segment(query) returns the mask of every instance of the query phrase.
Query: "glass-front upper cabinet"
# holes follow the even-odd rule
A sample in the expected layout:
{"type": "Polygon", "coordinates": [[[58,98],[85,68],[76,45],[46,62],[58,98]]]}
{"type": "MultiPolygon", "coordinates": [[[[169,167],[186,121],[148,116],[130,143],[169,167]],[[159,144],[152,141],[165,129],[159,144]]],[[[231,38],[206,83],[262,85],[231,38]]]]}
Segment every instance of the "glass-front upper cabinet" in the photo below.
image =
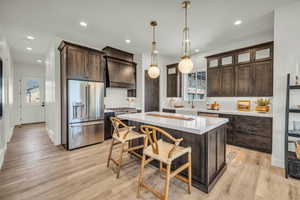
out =
{"type": "Polygon", "coordinates": [[[236,59],[238,64],[247,63],[248,63],[252,60],[251,59],[250,49],[242,51],[241,51],[237,53],[237,59],[236,59]]]}
{"type": "Polygon", "coordinates": [[[228,55],[221,58],[221,66],[226,66],[234,64],[234,56],[232,55],[228,55]]]}
{"type": "Polygon", "coordinates": [[[208,64],[208,68],[212,68],[220,66],[219,65],[219,58],[217,57],[213,57],[215,58],[208,58],[207,63],[208,61],[207,66],[208,64]]]}
{"type": "Polygon", "coordinates": [[[253,50],[254,60],[256,61],[267,60],[272,58],[272,47],[270,46],[265,46],[263,47],[256,48],[253,50]]]}

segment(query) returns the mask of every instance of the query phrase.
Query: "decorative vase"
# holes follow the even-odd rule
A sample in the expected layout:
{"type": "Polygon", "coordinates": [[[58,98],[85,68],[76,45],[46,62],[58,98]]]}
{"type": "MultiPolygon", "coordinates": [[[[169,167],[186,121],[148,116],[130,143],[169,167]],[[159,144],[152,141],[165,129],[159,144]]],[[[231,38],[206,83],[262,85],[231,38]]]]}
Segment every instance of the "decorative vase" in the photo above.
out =
{"type": "Polygon", "coordinates": [[[269,112],[270,108],[270,106],[256,106],[256,111],[259,112],[265,113],[269,112]]]}

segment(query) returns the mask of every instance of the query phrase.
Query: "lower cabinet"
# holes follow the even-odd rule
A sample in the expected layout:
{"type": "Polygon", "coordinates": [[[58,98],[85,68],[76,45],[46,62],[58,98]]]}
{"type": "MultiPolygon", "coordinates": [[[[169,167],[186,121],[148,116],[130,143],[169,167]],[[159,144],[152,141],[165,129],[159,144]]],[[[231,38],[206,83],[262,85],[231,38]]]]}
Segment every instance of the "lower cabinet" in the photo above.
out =
{"type": "Polygon", "coordinates": [[[109,112],[104,114],[105,128],[104,138],[105,140],[108,139],[112,138],[113,130],[112,124],[110,118],[110,117],[115,116],[114,112],[109,112]]]}
{"type": "Polygon", "coordinates": [[[255,150],[270,153],[272,152],[272,118],[264,117],[243,116],[239,115],[225,115],[223,114],[219,116],[221,117],[230,119],[227,125],[227,144],[235,145],[255,150]]]}

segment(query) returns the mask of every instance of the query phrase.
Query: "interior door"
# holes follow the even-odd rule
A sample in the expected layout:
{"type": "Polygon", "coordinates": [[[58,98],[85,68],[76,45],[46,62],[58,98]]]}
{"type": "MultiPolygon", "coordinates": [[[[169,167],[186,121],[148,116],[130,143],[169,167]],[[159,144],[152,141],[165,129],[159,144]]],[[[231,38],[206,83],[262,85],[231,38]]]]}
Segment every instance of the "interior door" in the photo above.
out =
{"type": "Polygon", "coordinates": [[[159,86],[159,78],[153,79],[150,78],[146,69],[145,71],[145,108],[145,112],[158,111],[159,111],[159,86]]]}
{"type": "Polygon", "coordinates": [[[21,86],[20,93],[21,101],[20,108],[21,106],[20,113],[21,118],[20,120],[22,124],[33,123],[43,122],[45,121],[44,100],[44,87],[45,89],[43,78],[39,77],[23,77],[21,81],[20,80],[21,86]]]}

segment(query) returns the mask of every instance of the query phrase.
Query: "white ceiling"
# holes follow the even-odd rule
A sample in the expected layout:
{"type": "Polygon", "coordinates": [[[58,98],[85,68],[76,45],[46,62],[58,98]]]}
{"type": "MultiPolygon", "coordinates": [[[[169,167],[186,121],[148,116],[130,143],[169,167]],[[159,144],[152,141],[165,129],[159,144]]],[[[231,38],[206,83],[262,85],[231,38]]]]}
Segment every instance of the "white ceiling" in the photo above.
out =
{"type": "MultiPolygon", "coordinates": [[[[66,40],[70,40],[98,48],[108,45],[135,53],[149,52],[152,31],[149,25],[150,20],[157,20],[159,25],[157,35],[159,54],[170,56],[179,56],[181,51],[181,45],[183,22],[183,11],[180,5],[181,0],[0,0],[0,35],[3,34],[11,45],[12,55],[16,62],[36,62],[37,59],[45,57],[52,38],[58,37],[66,40]],[[85,29],[79,25],[79,21],[86,21],[89,26],[85,29]],[[26,39],[26,35],[32,35],[36,38],[33,42],[26,39]],[[25,50],[29,46],[33,48],[32,53],[25,50]],[[129,39],[133,42],[127,45],[124,39],[129,39]]],[[[190,34],[193,49],[205,50],[260,34],[273,34],[273,9],[298,0],[192,0],[192,5],[189,16],[190,34]],[[237,27],[232,24],[238,19],[243,20],[243,24],[237,27]]]]}

